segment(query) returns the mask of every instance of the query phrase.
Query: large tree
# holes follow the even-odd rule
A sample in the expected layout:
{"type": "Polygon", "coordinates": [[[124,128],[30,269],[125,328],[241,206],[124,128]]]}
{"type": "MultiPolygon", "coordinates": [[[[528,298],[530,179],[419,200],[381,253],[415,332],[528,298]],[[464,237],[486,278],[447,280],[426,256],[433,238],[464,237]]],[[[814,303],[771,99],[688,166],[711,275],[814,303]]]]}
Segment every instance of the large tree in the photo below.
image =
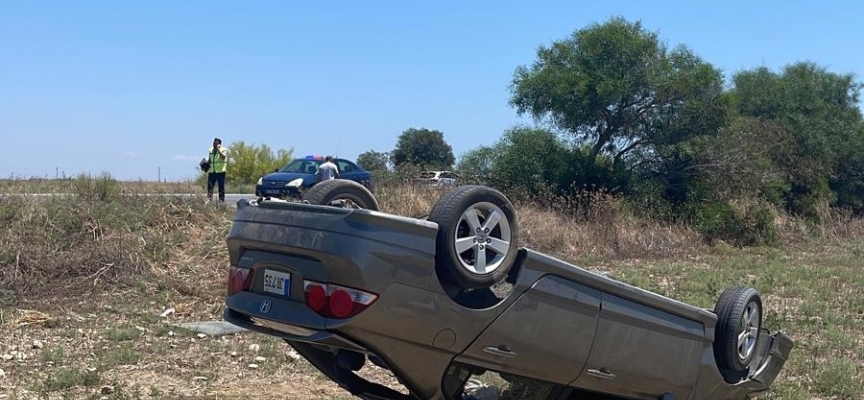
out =
{"type": "Polygon", "coordinates": [[[794,138],[792,154],[776,161],[783,162],[795,179],[804,182],[812,182],[829,175],[851,140],[861,131],[861,113],[858,107],[860,86],[851,74],[835,74],[807,61],[786,66],[779,74],[763,67],[735,74],[733,91],[737,111],[743,116],[754,117],[777,122],[794,138]]]}
{"type": "Polygon", "coordinates": [[[609,155],[617,164],[633,155],[632,165],[656,157],[656,147],[676,143],[700,134],[715,132],[723,123],[725,111],[721,73],[708,63],[703,61],[683,45],[669,50],[659,40],[657,34],[644,29],[640,22],[629,22],[621,18],[613,18],[603,23],[597,23],[576,31],[568,38],[556,41],[550,47],[541,47],[533,64],[517,68],[512,84],[511,104],[522,115],[529,112],[536,120],[546,120],[559,129],[571,133],[578,140],[590,146],[588,158],[595,161],[599,155],[609,155]]]}
{"type": "Polygon", "coordinates": [[[387,171],[389,163],[389,154],[385,152],[383,153],[372,150],[368,150],[357,157],[357,164],[368,171],[387,171]]]}
{"type": "Polygon", "coordinates": [[[391,160],[396,168],[406,164],[414,165],[421,168],[434,169],[450,169],[453,165],[455,161],[451,146],[444,140],[443,133],[437,130],[431,130],[424,128],[410,128],[402,132],[393,151],[391,153],[391,160]]]}
{"type": "Polygon", "coordinates": [[[763,67],[740,72],[734,76],[732,93],[736,111],[742,116],[773,122],[783,130],[787,138],[781,147],[771,153],[773,163],[783,172],[788,183],[787,205],[792,212],[812,214],[817,206],[837,200],[837,205],[861,208],[862,202],[856,198],[864,185],[864,177],[861,173],[864,157],[860,144],[864,142],[861,111],[858,106],[861,85],[852,74],[837,74],[810,62],[793,63],[776,72],[763,67]]]}

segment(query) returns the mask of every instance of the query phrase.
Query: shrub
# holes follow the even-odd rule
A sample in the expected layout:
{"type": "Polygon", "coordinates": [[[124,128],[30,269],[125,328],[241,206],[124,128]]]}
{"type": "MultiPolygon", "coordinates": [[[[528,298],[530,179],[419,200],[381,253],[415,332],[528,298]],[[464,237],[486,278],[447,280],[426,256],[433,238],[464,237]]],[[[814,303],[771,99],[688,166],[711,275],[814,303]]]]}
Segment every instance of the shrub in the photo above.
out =
{"type": "Polygon", "coordinates": [[[697,230],[702,234],[704,239],[710,244],[714,244],[718,239],[736,246],[747,246],[772,245],[778,242],[778,232],[774,224],[774,212],[771,207],[763,203],[736,207],[730,202],[708,202],[699,207],[695,222],[697,230]]]}
{"type": "Polygon", "coordinates": [[[117,199],[121,192],[120,184],[113,177],[109,172],[103,172],[95,178],[88,174],[79,174],[75,180],[73,185],[75,193],[81,198],[87,200],[111,201],[117,199]]]}

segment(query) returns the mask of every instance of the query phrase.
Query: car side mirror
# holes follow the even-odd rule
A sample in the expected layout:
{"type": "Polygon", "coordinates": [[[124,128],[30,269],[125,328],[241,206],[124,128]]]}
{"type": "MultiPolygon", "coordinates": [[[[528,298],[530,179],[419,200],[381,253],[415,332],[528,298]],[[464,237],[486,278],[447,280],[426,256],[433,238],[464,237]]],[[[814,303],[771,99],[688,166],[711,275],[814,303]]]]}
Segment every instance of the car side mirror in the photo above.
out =
{"type": "Polygon", "coordinates": [[[279,172],[279,171],[278,167],[277,169],[274,169],[274,174],[275,172],[279,172]]]}

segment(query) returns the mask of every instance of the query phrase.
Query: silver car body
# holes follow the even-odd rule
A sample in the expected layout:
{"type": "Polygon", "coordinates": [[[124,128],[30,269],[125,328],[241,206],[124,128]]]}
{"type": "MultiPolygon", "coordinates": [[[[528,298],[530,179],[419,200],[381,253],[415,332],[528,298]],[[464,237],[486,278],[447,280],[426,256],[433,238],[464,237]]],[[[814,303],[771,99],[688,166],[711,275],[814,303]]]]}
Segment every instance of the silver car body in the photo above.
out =
{"type": "Polygon", "coordinates": [[[436,223],[374,211],[292,203],[259,204],[253,200],[241,200],[227,238],[232,273],[247,272],[245,287],[227,296],[224,319],[239,326],[284,339],[311,363],[351,393],[365,399],[457,399],[468,370],[479,369],[551,383],[567,390],[601,399],[744,399],[769,388],[793,349],[789,336],[762,328],[755,368],[737,383],[728,383],[716,364],[712,345],[717,317],[713,312],[656,294],[523,247],[511,275],[512,288],[504,295],[457,302],[447,294],[435,274],[436,223]],[[327,318],[313,311],[307,303],[304,284],[307,280],[356,288],[377,297],[363,312],[346,319],[327,318]],[[362,379],[352,371],[368,359],[391,370],[414,397],[406,396],[362,379]],[[277,271],[290,278],[286,295],[263,292],[264,270],[277,271]]]}

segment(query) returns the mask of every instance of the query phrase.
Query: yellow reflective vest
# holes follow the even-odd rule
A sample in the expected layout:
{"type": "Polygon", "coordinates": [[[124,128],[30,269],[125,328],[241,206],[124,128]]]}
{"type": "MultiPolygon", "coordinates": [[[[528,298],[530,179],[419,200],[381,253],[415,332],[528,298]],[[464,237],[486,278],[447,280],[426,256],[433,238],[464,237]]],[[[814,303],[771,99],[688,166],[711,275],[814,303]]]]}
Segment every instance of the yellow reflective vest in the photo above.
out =
{"type": "Polygon", "coordinates": [[[221,150],[226,154],[224,160],[221,155],[215,151],[213,147],[211,147],[208,152],[208,159],[210,163],[210,168],[207,173],[220,173],[227,172],[227,149],[223,146],[221,150]]]}

